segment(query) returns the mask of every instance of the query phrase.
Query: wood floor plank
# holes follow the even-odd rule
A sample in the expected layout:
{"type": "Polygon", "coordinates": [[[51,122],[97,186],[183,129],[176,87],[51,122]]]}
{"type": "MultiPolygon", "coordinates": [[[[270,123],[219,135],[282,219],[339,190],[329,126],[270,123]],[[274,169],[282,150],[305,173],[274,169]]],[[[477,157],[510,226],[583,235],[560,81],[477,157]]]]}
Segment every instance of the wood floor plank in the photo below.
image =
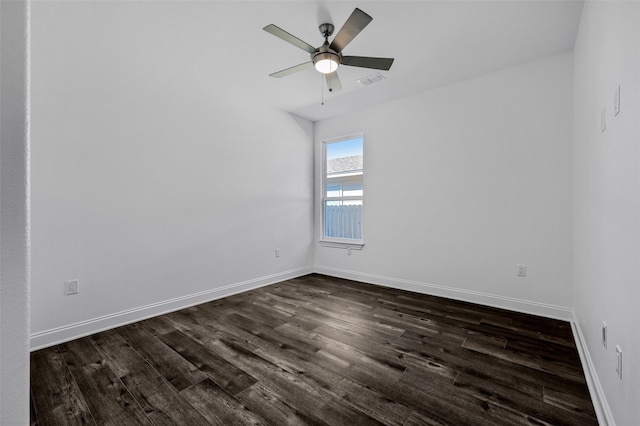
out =
{"type": "Polygon", "coordinates": [[[294,340],[280,333],[274,333],[273,329],[261,323],[243,315],[233,314],[228,317],[228,321],[254,335],[273,344],[299,353],[304,356],[309,356],[316,352],[319,348],[305,342],[294,340]]]}
{"type": "Polygon", "coordinates": [[[137,425],[148,425],[152,424],[144,412],[110,367],[104,358],[93,345],[87,337],[60,345],[61,352],[78,386],[84,397],[96,423],[100,425],[120,426],[124,424],[137,425]]]}
{"type": "Polygon", "coordinates": [[[71,375],[63,358],[56,346],[55,347],[49,350],[34,352],[31,357],[31,392],[33,396],[31,402],[36,419],[38,421],[38,413],[42,413],[39,418],[38,424],[43,426],[48,425],[80,425],[95,424],[87,404],[77,384],[71,375]]]}
{"type": "Polygon", "coordinates": [[[146,363],[146,366],[121,378],[123,383],[155,425],[163,424],[208,425],[207,420],[185,400],[183,396],[150,366],[146,363]]]}
{"type": "Polygon", "coordinates": [[[578,381],[584,381],[584,376],[583,372],[572,365],[562,362],[551,363],[546,361],[544,357],[538,355],[520,351],[516,351],[508,349],[501,349],[484,345],[476,345],[469,349],[490,355],[493,357],[537,370],[552,373],[552,374],[578,381]]]}
{"type": "Polygon", "coordinates": [[[453,385],[441,383],[436,386],[437,392],[433,393],[433,389],[425,388],[425,383],[417,382],[411,377],[404,380],[398,380],[389,387],[387,394],[394,399],[412,407],[432,422],[436,424],[492,426],[513,424],[505,419],[501,409],[475,399],[471,396],[456,392],[453,385]]]}
{"type": "Polygon", "coordinates": [[[529,338],[508,338],[504,349],[516,352],[525,353],[537,356],[556,363],[562,363],[576,370],[581,370],[581,365],[577,351],[575,347],[570,347],[552,342],[545,341],[542,345],[540,340],[529,338]]]}
{"type": "Polygon", "coordinates": [[[324,425],[326,423],[312,414],[301,412],[292,407],[277,394],[272,390],[258,382],[237,395],[237,399],[244,405],[248,407],[255,413],[272,425],[324,425]]]}
{"type": "MultiPolygon", "coordinates": [[[[217,330],[213,328],[214,323],[219,329],[221,324],[226,324],[224,315],[216,316],[211,313],[217,311],[210,302],[209,303],[198,306],[199,310],[183,310],[171,313],[165,316],[170,323],[174,326],[174,331],[180,331],[198,341],[201,334],[205,337],[211,333],[215,333],[217,330]]],[[[228,332],[236,337],[250,341],[256,338],[256,336],[232,324],[228,324],[228,332]]]]}
{"type": "Polygon", "coordinates": [[[492,380],[485,380],[462,373],[456,380],[455,386],[463,389],[471,395],[477,398],[515,412],[527,412],[529,416],[541,421],[558,426],[579,424],[584,425],[597,425],[597,421],[594,415],[581,412],[566,410],[556,410],[537,396],[525,394],[503,386],[492,380]]]}
{"type": "MultiPolygon", "coordinates": [[[[146,324],[132,324],[127,326],[119,328],[118,332],[144,359],[148,363],[152,366],[173,386],[179,391],[200,382],[206,378],[206,374],[179,355],[162,341],[158,336],[154,336],[146,327],[146,324]]],[[[167,326],[161,335],[170,333],[167,326]]],[[[171,327],[174,332],[175,328],[171,327]]]]}
{"type": "MultiPolygon", "coordinates": [[[[261,340],[251,342],[258,347],[253,351],[262,358],[291,373],[307,383],[323,389],[336,398],[341,398],[350,406],[372,418],[387,424],[402,424],[410,412],[408,408],[389,400],[382,394],[370,388],[354,382],[346,378],[341,374],[316,363],[314,359],[310,360],[302,357],[295,353],[261,340]]],[[[211,344],[223,344],[222,341],[211,344]]]]}
{"type": "MultiPolygon", "coordinates": [[[[205,347],[211,349],[208,345],[210,341],[224,340],[241,343],[241,345],[245,350],[253,351],[257,348],[252,342],[260,338],[255,335],[250,333],[223,318],[212,321],[208,321],[204,318],[191,315],[185,315],[181,312],[177,312],[171,315],[171,320],[175,325],[176,329],[199,343],[205,347]]],[[[218,352],[215,352],[224,358],[228,361],[239,354],[234,353],[230,356],[225,356],[218,352]]],[[[215,351],[219,348],[214,348],[215,351]]]]}
{"type": "Polygon", "coordinates": [[[438,344],[432,345],[429,339],[422,339],[418,336],[407,335],[389,344],[394,349],[408,356],[446,366],[453,369],[481,375],[491,374],[499,380],[503,377],[525,383],[538,382],[538,392],[542,393],[542,384],[552,382],[559,379],[566,380],[553,375],[553,374],[538,370],[494,356],[491,351],[480,352],[469,350],[461,346],[455,347],[438,344]]]}
{"type": "Polygon", "coordinates": [[[373,314],[374,318],[387,324],[392,325],[405,330],[405,332],[410,332],[424,336],[435,337],[440,336],[446,339],[450,339],[464,341],[467,335],[466,331],[455,327],[445,327],[430,320],[402,312],[392,311],[382,307],[377,307],[373,314]]]}
{"type": "Polygon", "coordinates": [[[497,337],[491,337],[483,336],[473,335],[466,338],[462,345],[464,348],[480,352],[487,353],[493,353],[491,352],[505,349],[507,344],[507,340],[503,338],[497,337]]]}
{"type": "Polygon", "coordinates": [[[584,421],[594,424],[595,418],[593,407],[583,389],[573,389],[570,391],[566,389],[560,390],[546,385],[543,390],[543,402],[554,406],[578,415],[582,418],[586,416],[588,418],[584,421]]]}
{"type": "Polygon", "coordinates": [[[303,375],[291,372],[272,363],[255,353],[255,346],[243,339],[209,339],[203,342],[210,350],[219,353],[239,368],[248,373],[269,389],[282,400],[299,412],[313,414],[318,405],[324,405],[333,397],[327,390],[310,385],[303,375]]]}
{"type": "Polygon", "coordinates": [[[182,392],[185,397],[206,419],[209,425],[231,426],[236,425],[262,425],[267,426],[267,423],[261,418],[250,411],[210,379],[205,380],[186,389],[182,392]]]}
{"type": "Polygon", "coordinates": [[[326,326],[319,326],[313,331],[323,339],[323,349],[343,357],[353,363],[361,365],[379,374],[386,376],[398,376],[407,368],[400,361],[398,357],[383,352],[372,356],[368,355],[374,353],[373,347],[379,347],[378,343],[369,337],[339,330],[326,326]]]}
{"type": "Polygon", "coordinates": [[[271,329],[278,327],[289,320],[291,316],[281,312],[272,309],[262,303],[260,300],[246,303],[240,306],[236,314],[247,317],[271,329]]]}
{"type": "MultiPolygon", "coordinates": [[[[121,328],[97,334],[89,338],[97,349],[107,360],[109,364],[136,401],[154,424],[174,424],[207,425],[206,419],[187,403],[174,386],[154,368],[119,333],[127,331],[121,328]]],[[[140,342],[135,340],[139,347],[140,342]]],[[[205,375],[201,372],[203,380],[205,375]]],[[[132,326],[126,329],[131,330],[132,326]]],[[[155,346],[151,345],[150,350],[155,346]]],[[[179,362],[176,368],[180,367],[179,362]]]]}
{"type": "Polygon", "coordinates": [[[378,425],[382,426],[384,423],[380,422],[362,411],[348,404],[343,399],[332,399],[324,405],[316,409],[314,413],[327,424],[332,425],[363,425],[361,426],[369,425],[374,426],[378,425]]]}
{"type": "Polygon", "coordinates": [[[33,424],[148,424],[365,425],[572,425],[586,426],[597,423],[569,323],[500,309],[336,278],[312,274],[188,308],[32,353],[33,424]]]}
{"type": "Polygon", "coordinates": [[[173,426],[177,425],[202,426],[207,426],[211,424],[209,420],[196,409],[184,396],[180,396],[171,400],[168,404],[164,406],[162,410],[153,410],[147,414],[154,425],[160,425],[173,426]]]}
{"type": "Polygon", "coordinates": [[[93,345],[101,355],[108,363],[111,370],[120,378],[145,367],[146,362],[129,344],[116,330],[109,330],[105,332],[90,336],[87,339],[91,341],[93,345]]]}
{"type": "Polygon", "coordinates": [[[370,332],[377,332],[387,334],[393,336],[400,335],[406,330],[382,323],[364,315],[362,310],[355,310],[353,305],[344,306],[350,309],[339,309],[342,307],[334,301],[328,301],[324,299],[316,299],[313,304],[308,303],[305,307],[307,309],[334,319],[336,326],[340,325],[347,328],[352,327],[356,327],[361,330],[366,330],[370,332]]]}
{"type": "MultiPolygon", "coordinates": [[[[376,354],[372,360],[397,370],[397,373],[401,373],[405,369],[410,366],[427,370],[436,371],[453,379],[457,372],[431,360],[408,356],[404,353],[396,350],[385,344],[383,340],[375,340],[368,337],[360,336],[344,331],[339,331],[326,326],[319,326],[312,332],[306,332],[295,327],[285,324],[277,329],[283,333],[287,333],[291,335],[296,335],[300,339],[309,339],[326,351],[334,354],[340,358],[345,353],[342,351],[336,352],[336,349],[341,347],[335,343],[341,343],[359,351],[363,354],[376,354]]],[[[381,370],[379,374],[386,375],[381,370]]]]}
{"type": "Polygon", "coordinates": [[[344,394],[343,398],[346,402],[380,422],[387,425],[403,425],[411,413],[411,409],[405,405],[389,399],[385,394],[355,382],[346,378],[344,378],[337,386],[344,394]]]}
{"type": "MultiPolygon", "coordinates": [[[[33,398],[31,396],[31,390],[30,392],[29,405],[29,409],[30,423],[29,421],[30,426],[34,426],[38,424],[37,416],[33,402],[33,398]]],[[[46,408],[44,411],[46,412],[46,408]]]]}
{"type": "Polygon", "coordinates": [[[217,385],[231,394],[234,395],[254,384],[258,380],[251,376],[217,355],[209,351],[181,332],[177,331],[160,336],[162,340],[188,361],[193,364],[206,374],[217,385]]]}
{"type": "MultiPolygon", "coordinates": [[[[300,357],[296,353],[256,338],[248,348],[266,361],[298,377],[302,382],[322,388],[335,397],[344,398],[348,405],[374,419],[383,420],[388,424],[400,424],[407,417],[410,410],[387,399],[382,395],[366,387],[357,384],[346,379],[332,371],[300,357]]],[[[225,341],[224,335],[219,332],[215,334],[216,338],[203,338],[203,333],[199,336],[200,342],[208,348],[231,362],[239,355],[237,350],[232,349],[225,341]]],[[[263,389],[259,394],[270,395],[270,399],[274,399],[273,392],[263,389]]],[[[287,413],[287,418],[293,416],[290,410],[279,410],[287,413]]],[[[240,394],[254,395],[255,391],[247,391],[240,394]]],[[[251,388],[258,388],[258,383],[251,388]]],[[[204,331],[198,327],[197,331],[204,331]]],[[[251,402],[245,400],[249,406],[251,402]]],[[[275,415],[269,411],[270,416],[275,415]]],[[[262,409],[260,404],[257,409],[262,409]]]]}
{"type": "Polygon", "coordinates": [[[136,324],[144,328],[155,336],[168,333],[176,330],[166,318],[165,316],[160,316],[141,321],[136,324]]]}

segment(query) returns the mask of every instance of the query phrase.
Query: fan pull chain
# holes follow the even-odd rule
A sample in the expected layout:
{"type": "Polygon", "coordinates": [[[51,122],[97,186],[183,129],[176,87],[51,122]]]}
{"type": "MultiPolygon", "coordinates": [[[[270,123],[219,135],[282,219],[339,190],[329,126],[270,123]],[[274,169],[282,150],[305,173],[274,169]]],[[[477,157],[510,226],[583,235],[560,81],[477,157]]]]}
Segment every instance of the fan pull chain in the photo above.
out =
{"type": "Polygon", "coordinates": [[[323,84],[324,79],[324,75],[322,73],[321,75],[321,105],[324,106],[324,82],[323,84]]]}

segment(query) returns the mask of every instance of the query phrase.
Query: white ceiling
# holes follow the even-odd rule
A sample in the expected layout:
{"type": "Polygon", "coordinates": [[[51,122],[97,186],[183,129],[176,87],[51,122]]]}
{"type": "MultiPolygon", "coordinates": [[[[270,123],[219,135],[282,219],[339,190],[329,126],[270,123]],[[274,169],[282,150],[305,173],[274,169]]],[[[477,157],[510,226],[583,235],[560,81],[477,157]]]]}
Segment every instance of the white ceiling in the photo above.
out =
{"type": "MultiPolygon", "coordinates": [[[[174,17],[176,25],[167,32],[167,38],[159,41],[176,50],[181,50],[197,69],[189,78],[201,79],[201,85],[232,88],[234,96],[245,102],[264,102],[314,121],[427,90],[572,49],[574,44],[583,5],[580,1],[372,1],[262,1],[209,2],[183,2],[174,17]],[[373,21],[343,51],[345,55],[394,57],[395,61],[390,71],[382,73],[386,78],[383,82],[366,87],[357,84],[356,80],[377,71],[361,68],[343,66],[338,70],[344,90],[331,94],[324,92],[325,106],[321,105],[322,75],[311,69],[279,79],[268,77],[270,73],[310,60],[307,53],[262,30],[265,25],[274,24],[314,46],[319,46],[324,41],[318,30],[319,23],[330,22],[336,26],[336,33],[356,6],[373,17],[373,21]]],[[[218,89],[223,97],[230,89],[218,89]]]]}

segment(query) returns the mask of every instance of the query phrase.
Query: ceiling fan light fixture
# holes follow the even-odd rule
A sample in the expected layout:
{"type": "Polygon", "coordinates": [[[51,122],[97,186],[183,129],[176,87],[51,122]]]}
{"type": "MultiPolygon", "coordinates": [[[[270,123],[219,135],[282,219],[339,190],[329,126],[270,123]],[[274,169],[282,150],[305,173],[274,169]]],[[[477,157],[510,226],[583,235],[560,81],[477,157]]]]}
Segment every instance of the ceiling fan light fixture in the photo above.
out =
{"type": "Polygon", "coordinates": [[[321,53],[317,55],[313,58],[313,62],[315,67],[317,71],[323,74],[329,74],[335,72],[338,68],[339,64],[339,60],[338,56],[332,53],[325,52],[327,53],[321,53]]]}
{"type": "Polygon", "coordinates": [[[279,78],[314,67],[317,71],[324,75],[329,91],[338,90],[342,88],[337,70],[341,65],[353,67],[367,68],[388,71],[393,63],[394,58],[385,58],[358,56],[343,56],[343,49],[374,19],[356,7],[352,13],[330,43],[329,39],[335,30],[334,24],[324,23],[319,26],[319,30],[324,38],[324,43],[317,48],[282,29],[273,24],[266,25],[263,30],[304,51],[308,53],[311,60],[303,63],[268,75],[275,78],[279,78]]]}

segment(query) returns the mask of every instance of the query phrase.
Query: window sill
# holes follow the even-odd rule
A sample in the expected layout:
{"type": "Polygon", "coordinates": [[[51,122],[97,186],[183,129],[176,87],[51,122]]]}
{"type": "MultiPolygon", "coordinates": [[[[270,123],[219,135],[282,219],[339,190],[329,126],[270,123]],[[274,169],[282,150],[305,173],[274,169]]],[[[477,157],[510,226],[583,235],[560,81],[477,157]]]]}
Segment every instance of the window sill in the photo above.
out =
{"type": "Polygon", "coordinates": [[[360,240],[348,240],[332,239],[330,240],[324,239],[319,241],[319,244],[324,247],[329,247],[347,249],[358,250],[362,250],[363,246],[364,246],[364,242],[360,240]]]}

